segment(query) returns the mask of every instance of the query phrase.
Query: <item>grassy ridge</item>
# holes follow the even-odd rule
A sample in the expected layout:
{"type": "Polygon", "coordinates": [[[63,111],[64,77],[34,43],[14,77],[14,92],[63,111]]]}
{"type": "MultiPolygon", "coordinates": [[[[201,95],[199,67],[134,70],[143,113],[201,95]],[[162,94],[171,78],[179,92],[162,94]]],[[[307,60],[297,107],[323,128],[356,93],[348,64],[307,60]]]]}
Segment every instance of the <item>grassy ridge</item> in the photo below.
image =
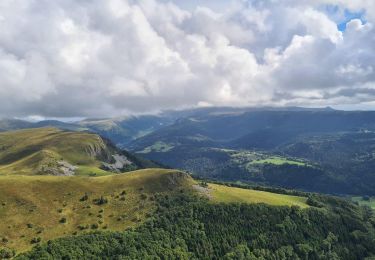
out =
{"type": "Polygon", "coordinates": [[[0,248],[4,246],[22,251],[30,248],[32,239],[40,237],[43,241],[77,233],[83,233],[98,229],[119,230],[136,225],[144,219],[147,214],[151,214],[155,206],[153,199],[154,193],[171,193],[177,189],[188,188],[193,179],[182,177],[181,173],[172,170],[150,169],[141,170],[126,174],[122,174],[92,178],[87,177],[27,176],[0,176],[0,248]],[[107,202],[97,206],[94,200],[103,197],[107,202]],[[6,238],[7,242],[1,242],[2,238],[6,238]],[[86,193],[88,198],[82,201],[86,193]]]}
{"type": "Polygon", "coordinates": [[[102,153],[103,157],[108,148],[104,141],[98,135],[80,132],[72,132],[64,131],[54,128],[39,128],[0,133],[0,174],[20,174],[24,175],[41,174],[47,169],[56,168],[59,161],[65,161],[75,165],[96,166],[100,166],[96,157],[102,153]]]}
{"type": "Polygon", "coordinates": [[[269,192],[254,190],[231,187],[215,184],[208,184],[208,185],[213,202],[222,202],[229,203],[233,202],[252,203],[263,203],[271,205],[279,206],[283,205],[294,206],[299,206],[302,208],[307,208],[308,206],[306,203],[307,198],[295,196],[279,194],[269,192]]]}
{"type": "Polygon", "coordinates": [[[70,162],[78,164],[90,164],[95,162],[94,158],[88,154],[89,149],[98,149],[106,147],[103,141],[98,135],[80,132],[70,132],[61,130],[54,128],[39,128],[35,129],[30,129],[15,131],[0,133],[0,144],[1,150],[0,159],[1,163],[11,163],[40,151],[47,150],[54,152],[64,157],[70,162]]]}

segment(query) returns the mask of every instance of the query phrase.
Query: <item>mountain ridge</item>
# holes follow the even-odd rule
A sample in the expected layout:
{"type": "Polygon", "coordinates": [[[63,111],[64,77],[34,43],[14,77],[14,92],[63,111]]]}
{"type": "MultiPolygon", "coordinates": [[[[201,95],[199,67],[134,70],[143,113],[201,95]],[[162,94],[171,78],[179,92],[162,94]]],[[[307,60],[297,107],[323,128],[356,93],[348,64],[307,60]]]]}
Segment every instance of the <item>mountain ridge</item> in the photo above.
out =
{"type": "Polygon", "coordinates": [[[98,135],[84,132],[75,132],[53,128],[34,128],[0,133],[0,174],[17,174],[36,175],[40,174],[55,175],[64,175],[87,174],[91,170],[93,174],[106,174],[106,171],[111,172],[121,172],[143,168],[148,164],[156,167],[156,164],[139,159],[125,151],[122,151],[114,146],[109,140],[104,139],[98,135]]]}

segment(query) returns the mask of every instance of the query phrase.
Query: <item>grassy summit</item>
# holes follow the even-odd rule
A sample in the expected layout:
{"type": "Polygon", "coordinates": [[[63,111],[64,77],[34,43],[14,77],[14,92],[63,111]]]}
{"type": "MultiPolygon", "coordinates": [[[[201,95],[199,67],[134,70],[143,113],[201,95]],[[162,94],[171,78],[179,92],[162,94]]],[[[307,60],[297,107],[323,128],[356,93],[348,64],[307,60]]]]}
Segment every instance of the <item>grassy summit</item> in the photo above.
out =
{"type": "Polygon", "coordinates": [[[91,174],[100,175],[106,175],[106,171],[101,170],[100,168],[110,171],[118,171],[133,170],[139,168],[137,164],[108,142],[95,134],[80,132],[65,131],[54,128],[38,128],[0,133],[0,174],[7,175],[15,174],[26,175],[72,175],[76,174],[81,175],[91,174]]]}

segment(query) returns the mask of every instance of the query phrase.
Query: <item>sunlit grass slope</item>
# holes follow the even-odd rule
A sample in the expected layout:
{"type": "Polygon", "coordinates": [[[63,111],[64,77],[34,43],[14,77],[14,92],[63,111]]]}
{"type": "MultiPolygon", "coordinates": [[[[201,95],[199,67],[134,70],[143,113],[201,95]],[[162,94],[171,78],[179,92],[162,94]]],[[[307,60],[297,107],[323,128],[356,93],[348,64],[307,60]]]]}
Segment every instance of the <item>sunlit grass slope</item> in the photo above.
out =
{"type": "Polygon", "coordinates": [[[255,190],[224,186],[225,185],[212,184],[208,184],[209,192],[212,201],[217,202],[222,202],[229,203],[233,202],[252,203],[263,203],[278,206],[286,205],[289,206],[299,206],[303,208],[309,207],[306,203],[307,198],[303,197],[287,195],[255,190]]]}
{"type": "Polygon", "coordinates": [[[305,203],[306,198],[253,190],[243,189],[214,184],[209,184],[208,189],[192,189],[198,186],[196,181],[186,174],[175,170],[157,169],[147,169],[127,173],[97,177],[77,176],[24,176],[16,175],[0,176],[0,247],[6,247],[15,249],[19,252],[29,249],[37,242],[43,242],[60,237],[99,230],[108,230],[119,231],[139,224],[148,217],[152,216],[153,212],[156,207],[155,194],[161,194],[172,195],[183,190],[185,194],[199,191],[208,196],[212,202],[264,203],[277,206],[281,205],[307,207],[305,203]]]}
{"type": "Polygon", "coordinates": [[[54,128],[38,128],[36,129],[30,129],[0,133],[0,174],[20,174],[24,175],[41,174],[46,172],[50,169],[56,168],[59,161],[64,161],[77,166],[88,166],[97,167],[101,165],[98,161],[98,157],[108,157],[108,152],[109,148],[99,135],[81,132],[76,132],[64,131],[54,128]]]}
{"type": "Polygon", "coordinates": [[[135,226],[144,220],[148,214],[152,214],[155,207],[154,197],[156,193],[172,194],[175,190],[179,192],[183,189],[188,189],[192,186],[193,180],[185,174],[174,170],[148,169],[121,174],[92,178],[88,177],[36,176],[0,176],[0,247],[15,248],[18,252],[28,249],[40,238],[41,242],[64,236],[98,230],[123,230],[128,227],[135,226]]]}

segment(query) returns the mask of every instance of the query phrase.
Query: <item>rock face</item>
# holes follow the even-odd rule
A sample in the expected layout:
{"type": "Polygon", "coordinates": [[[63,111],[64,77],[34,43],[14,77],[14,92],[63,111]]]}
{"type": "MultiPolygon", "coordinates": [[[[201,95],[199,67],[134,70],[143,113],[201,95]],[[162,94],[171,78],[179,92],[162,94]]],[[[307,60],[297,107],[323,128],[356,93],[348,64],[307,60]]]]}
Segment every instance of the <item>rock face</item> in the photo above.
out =
{"type": "Polygon", "coordinates": [[[104,168],[108,169],[108,170],[116,172],[120,172],[120,171],[128,166],[134,165],[133,164],[126,156],[118,154],[115,154],[111,156],[114,160],[114,162],[112,163],[107,163],[103,162],[103,164],[104,168]]]}
{"type": "Polygon", "coordinates": [[[73,165],[66,161],[62,160],[58,161],[51,161],[46,165],[41,166],[39,172],[45,174],[49,175],[62,176],[71,176],[75,175],[75,171],[78,167],[73,165]]]}
{"type": "Polygon", "coordinates": [[[58,164],[59,169],[62,173],[62,175],[67,176],[71,176],[75,174],[75,170],[79,167],[69,164],[68,162],[64,161],[59,161],[58,164]]]}
{"type": "Polygon", "coordinates": [[[111,161],[112,159],[112,155],[110,151],[115,149],[114,147],[110,147],[112,146],[107,142],[103,140],[100,136],[97,136],[97,141],[89,144],[86,147],[86,152],[90,157],[105,161],[111,161]]]}
{"type": "Polygon", "coordinates": [[[125,169],[132,166],[137,167],[129,158],[124,155],[109,141],[97,135],[98,140],[96,142],[88,144],[85,150],[88,155],[93,158],[101,162],[102,168],[108,171],[116,172],[120,172],[125,169]]]}
{"type": "Polygon", "coordinates": [[[210,199],[212,198],[212,196],[210,192],[210,189],[207,187],[203,187],[200,185],[193,185],[193,188],[201,194],[206,197],[210,199]]]}
{"type": "Polygon", "coordinates": [[[184,172],[177,171],[173,174],[168,175],[168,181],[170,185],[177,186],[185,182],[188,179],[192,177],[188,174],[184,172]]]}

